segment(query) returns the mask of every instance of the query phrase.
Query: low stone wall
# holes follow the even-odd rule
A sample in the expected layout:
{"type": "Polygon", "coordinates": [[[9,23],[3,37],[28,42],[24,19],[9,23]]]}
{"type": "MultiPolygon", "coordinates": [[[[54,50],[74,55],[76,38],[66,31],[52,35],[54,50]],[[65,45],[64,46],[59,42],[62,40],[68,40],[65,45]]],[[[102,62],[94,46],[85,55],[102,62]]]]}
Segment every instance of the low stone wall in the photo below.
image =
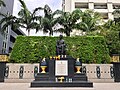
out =
{"type": "Polygon", "coordinates": [[[30,81],[34,80],[34,76],[39,72],[39,64],[38,63],[34,64],[23,64],[11,63],[7,63],[6,66],[5,78],[5,82],[32,82],[30,81]]]}
{"type": "MultiPolygon", "coordinates": [[[[39,65],[38,63],[34,64],[21,64],[13,63],[15,64],[11,63],[7,63],[6,66],[5,78],[5,82],[32,82],[30,81],[34,80],[35,75],[39,72],[39,65]]],[[[83,64],[82,69],[83,71],[82,72],[86,74],[88,76],[88,80],[90,81],[97,82],[114,82],[113,69],[113,65],[111,64],[83,64]]]]}
{"type": "Polygon", "coordinates": [[[113,65],[111,64],[83,64],[83,72],[86,72],[87,77],[88,75],[88,79],[89,81],[98,82],[114,82],[114,78],[113,65]]]}

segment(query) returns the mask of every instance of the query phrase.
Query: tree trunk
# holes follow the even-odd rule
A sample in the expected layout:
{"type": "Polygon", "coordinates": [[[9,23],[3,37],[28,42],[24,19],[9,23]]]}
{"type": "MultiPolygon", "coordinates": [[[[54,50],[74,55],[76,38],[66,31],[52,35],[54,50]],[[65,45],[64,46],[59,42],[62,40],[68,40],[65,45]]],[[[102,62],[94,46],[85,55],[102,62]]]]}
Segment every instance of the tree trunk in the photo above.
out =
{"type": "Polygon", "coordinates": [[[53,33],[52,28],[49,33],[49,36],[53,36],[53,33]]]}
{"type": "Polygon", "coordinates": [[[28,37],[30,35],[30,31],[31,30],[27,29],[28,33],[28,37]]]}
{"type": "Polygon", "coordinates": [[[70,31],[72,30],[68,29],[66,31],[66,36],[70,36],[70,31]]]}

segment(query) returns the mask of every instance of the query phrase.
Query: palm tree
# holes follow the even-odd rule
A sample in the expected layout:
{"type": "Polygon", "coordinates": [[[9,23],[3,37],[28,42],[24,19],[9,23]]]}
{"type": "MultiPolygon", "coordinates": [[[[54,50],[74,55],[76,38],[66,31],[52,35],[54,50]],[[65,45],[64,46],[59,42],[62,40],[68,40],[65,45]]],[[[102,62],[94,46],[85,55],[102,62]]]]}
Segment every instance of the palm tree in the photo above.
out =
{"type": "Polygon", "coordinates": [[[0,6],[4,6],[5,8],[6,5],[3,0],[0,0],[0,6]]]}
{"type": "Polygon", "coordinates": [[[78,28],[83,31],[88,32],[97,30],[100,25],[101,21],[102,23],[102,18],[99,13],[95,12],[94,12],[91,10],[86,10],[86,11],[82,13],[82,16],[81,21],[82,22],[78,23],[78,28]]]}
{"type": "Polygon", "coordinates": [[[6,29],[6,27],[10,26],[11,24],[13,30],[16,30],[14,29],[13,28],[17,28],[18,26],[18,24],[16,24],[18,21],[16,17],[11,15],[7,16],[9,15],[3,14],[0,13],[1,16],[3,17],[0,22],[1,27],[1,31],[3,34],[6,29]]]}
{"type": "Polygon", "coordinates": [[[36,16],[36,13],[37,11],[43,9],[40,7],[36,8],[33,12],[32,14],[27,8],[24,2],[25,1],[19,0],[19,1],[21,4],[22,9],[20,10],[18,14],[19,18],[16,17],[11,15],[9,16],[1,14],[1,15],[5,17],[1,19],[3,20],[0,21],[0,24],[3,24],[2,30],[4,31],[6,27],[9,27],[7,26],[12,25],[12,29],[15,30],[20,27],[23,28],[27,29],[25,30],[28,31],[28,37],[30,34],[30,30],[33,29],[38,29],[39,25],[40,25],[37,21],[39,20],[40,22],[41,16],[36,16]]]}
{"type": "MultiPolygon", "coordinates": [[[[58,22],[56,22],[56,18],[53,16],[55,16],[55,12],[52,12],[52,11],[48,5],[45,5],[44,8],[44,17],[42,17],[41,21],[40,19],[41,25],[40,29],[41,27],[44,33],[49,33],[49,36],[53,35],[53,28],[52,30],[53,26],[58,22]]],[[[38,32],[38,31],[37,30],[37,32],[38,32]]]]}
{"type": "Polygon", "coordinates": [[[42,8],[40,7],[36,8],[33,12],[32,14],[29,10],[28,10],[26,5],[25,5],[24,1],[20,0],[19,0],[21,4],[22,9],[20,10],[18,14],[19,18],[18,17],[19,23],[22,25],[19,25],[23,28],[26,28],[26,31],[28,31],[28,37],[30,34],[30,30],[33,29],[37,29],[38,28],[38,24],[37,21],[40,20],[41,20],[41,16],[36,16],[35,14],[38,10],[42,10],[42,8]]]}
{"type": "Polygon", "coordinates": [[[72,13],[68,12],[64,12],[60,10],[57,11],[57,13],[59,16],[57,18],[57,22],[63,27],[55,31],[66,33],[65,34],[67,35],[65,36],[70,36],[70,32],[72,32],[72,30],[78,28],[77,26],[76,26],[78,21],[81,17],[82,11],[78,9],[74,10],[72,13]]]}

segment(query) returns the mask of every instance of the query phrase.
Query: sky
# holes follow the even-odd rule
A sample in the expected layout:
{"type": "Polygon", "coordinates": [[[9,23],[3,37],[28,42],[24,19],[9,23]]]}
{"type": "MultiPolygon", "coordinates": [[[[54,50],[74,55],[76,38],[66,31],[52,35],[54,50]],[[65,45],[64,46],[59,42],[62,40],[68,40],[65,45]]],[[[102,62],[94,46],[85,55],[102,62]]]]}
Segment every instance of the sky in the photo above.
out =
{"type": "MultiPolygon", "coordinates": [[[[33,11],[35,8],[40,7],[44,7],[45,4],[46,6],[46,4],[50,6],[51,10],[54,11],[58,9],[60,9],[61,11],[62,7],[62,0],[23,0],[26,4],[27,8],[31,11],[33,11]]],[[[21,8],[20,4],[18,0],[14,0],[14,4],[13,15],[16,16],[17,16],[17,15],[21,8]]],[[[38,35],[43,36],[44,36],[42,32],[37,33],[37,34],[32,30],[31,29],[30,35],[33,36],[40,36],[38,35]]],[[[23,32],[25,32],[26,35],[27,33],[24,28],[23,30],[22,28],[23,32]]],[[[48,36],[48,34],[45,35],[48,36]]],[[[56,35],[55,33],[54,35],[56,35]]]]}

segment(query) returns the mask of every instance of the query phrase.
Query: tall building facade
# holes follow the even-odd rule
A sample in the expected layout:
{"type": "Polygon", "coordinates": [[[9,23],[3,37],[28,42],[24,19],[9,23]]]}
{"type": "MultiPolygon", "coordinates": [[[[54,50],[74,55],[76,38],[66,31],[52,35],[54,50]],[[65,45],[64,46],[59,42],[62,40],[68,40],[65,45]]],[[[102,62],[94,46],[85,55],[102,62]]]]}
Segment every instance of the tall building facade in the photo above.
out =
{"type": "MultiPolygon", "coordinates": [[[[1,33],[1,29],[0,32],[0,54],[9,54],[11,51],[13,47],[13,45],[17,36],[20,35],[25,35],[24,32],[19,29],[15,31],[12,30],[10,25],[9,27],[7,27],[4,33],[1,33]]],[[[13,12],[14,0],[4,0],[4,2],[6,5],[6,7],[1,6],[0,9],[0,13],[7,14],[7,15],[11,15],[13,12]]],[[[0,16],[0,20],[4,17],[0,16]]],[[[1,24],[0,27],[2,26],[1,24]]]]}
{"type": "Polygon", "coordinates": [[[120,8],[120,0],[63,0],[62,7],[63,11],[70,12],[71,12],[77,8],[81,9],[83,11],[87,9],[90,9],[98,12],[102,14],[101,15],[104,17],[102,18],[107,20],[108,19],[112,19],[113,21],[114,18],[112,14],[112,13],[115,9],[120,8]]]}

